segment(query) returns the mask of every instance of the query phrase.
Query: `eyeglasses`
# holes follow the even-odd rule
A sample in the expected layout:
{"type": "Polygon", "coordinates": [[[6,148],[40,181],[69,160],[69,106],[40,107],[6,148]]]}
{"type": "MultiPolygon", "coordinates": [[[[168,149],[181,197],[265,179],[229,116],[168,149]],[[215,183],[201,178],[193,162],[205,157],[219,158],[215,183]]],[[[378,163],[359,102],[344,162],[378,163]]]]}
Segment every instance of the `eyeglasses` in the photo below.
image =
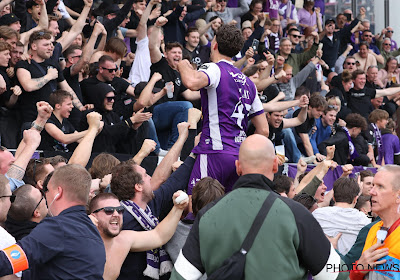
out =
{"type": "Polygon", "coordinates": [[[121,215],[122,214],[123,214],[125,209],[124,208],[123,206],[120,206],[116,207],[104,207],[96,210],[91,213],[96,213],[102,211],[103,209],[106,214],[107,215],[111,215],[115,212],[113,211],[117,211],[117,213],[121,215]]]}
{"type": "Polygon", "coordinates": [[[35,211],[38,207],[44,198],[44,197],[43,193],[42,196],[40,200],[35,207],[32,212],[32,215],[30,216],[33,216],[35,211]]]}
{"type": "Polygon", "coordinates": [[[0,196],[0,198],[7,197],[11,198],[10,199],[10,201],[12,204],[15,200],[16,196],[14,195],[6,195],[4,196],[0,196]]]}
{"type": "Polygon", "coordinates": [[[110,102],[112,101],[116,98],[114,96],[110,97],[105,97],[109,103],[110,102]]]}
{"type": "Polygon", "coordinates": [[[100,67],[103,69],[108,70],[109,73],[112,73],[117,71],[118,69],[119,68],[108,69],[110,68],[100,67]]]}
{"type": "Polygon", "coordinates": [[[289,35],[295,38],[301,38],[301,35],[291,35],[291,34],[289,35]]]}
{"type": "Polygon", "coordinates": [[[32,177],[34,178],[32,178],[35,183],[36,185],[37,183],[37,182],[35,178],[36,172],[37,163],[42,163],[42,161],[38,159],[34,159],[34,163],[32,177]]]}
{"type": "Polygon", "coordinates": [[[392,30],[387,30],[388,33],[394,33],[394,31],[392,30]]]}
{"type": "Polygon", "coordinates": [[[388,43],[385,43],[382,45],[386,46],[390,46],[392,44],[388,43]]]}
{"type": "Polygon", "coordinates": [[[353,62],[346,62],[346,65],[355,65],[357,63],[353,62]]]}

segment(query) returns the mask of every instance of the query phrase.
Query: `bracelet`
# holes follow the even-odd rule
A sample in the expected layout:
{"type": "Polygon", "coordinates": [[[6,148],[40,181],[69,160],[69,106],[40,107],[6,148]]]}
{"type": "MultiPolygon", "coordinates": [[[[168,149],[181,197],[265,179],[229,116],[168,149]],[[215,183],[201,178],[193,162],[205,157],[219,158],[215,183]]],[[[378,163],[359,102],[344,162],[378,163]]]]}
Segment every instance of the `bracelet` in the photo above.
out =
{"type": "Polygon", "coordinates": [[[275,74],[273,75],[274,79],[278,81],[280,79],[276,78],[275,74]]]}

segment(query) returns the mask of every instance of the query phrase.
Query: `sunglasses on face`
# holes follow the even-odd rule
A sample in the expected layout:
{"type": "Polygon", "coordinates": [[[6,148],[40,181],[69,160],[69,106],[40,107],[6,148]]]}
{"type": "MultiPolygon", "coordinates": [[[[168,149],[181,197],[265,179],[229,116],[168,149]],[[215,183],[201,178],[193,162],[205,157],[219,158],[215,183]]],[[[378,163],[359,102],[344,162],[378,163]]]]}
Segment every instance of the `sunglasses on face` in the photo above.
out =
{"type": "Polygon", "coordinates": [[[356,63],[352,62],[346,62],[346,65],[356,65],[356,63]]]}
{"type": "Polygon", "coordinates": [[[382,45],[388,46],[392,45],[390,43],[386,43],[382,45]]]}
{"type": "Polygon", "coordinates": [[[388,33],[394,33],[394,31],[392,30],[387,30],[388,33]]]}
{"type": "Polygon", "coordinates": [[[227,2],[227,0],[217,0],[217,2],[227,2]]]}
{"type": "Polygon", "coordinates": [[[103,210],[106,214],[107,215],[111,215],[115,212],[113,211],[117,211],[118,214],[123,214],[124,212],[124,208],[123,206],[120,206],[116,207],[104,207],[96,210],[91,213],[97,213],[103,210]]]}
{"type": "Polygon", "coordinates": [[[102,69],[107,70],[108,70],[109,73],[112,73],[117,71],[118,69],[119,68],[115,68],[109,69],[110,68],[101,67],[102,69]]]}
{"type": "Polygon", "coordinates": [[[32,216],[33,216],[35,211],[38,207],[44,198],[44,197],[43,193],[41,198],[33,210],[31,217],[32,216]]]}
{"type": "Polygon", "coordinates": [[[368,37],[372,38],[374,36],[370,35],[364,35],[364,37],[368,37]]]}
{"type": "Polygon", "coordinates": [[[16,196],[14,195],[6,195],[4,196],[0,196],[0,198],[7,197],[11,198],[10,199],[10,201],[12,204],[15,200],[16,196]]]}
{"type": "Polygon", "coordinates": [[[302,35],[290,35],[294,38],[299,38],[300,40],[301,36],[302,35]]]}
{"type": "Polygon", "coordinates": [[[109,102],[113,101],[115,97],[113,96],[111,97],[106,97],[107,101],[109,102]]]}

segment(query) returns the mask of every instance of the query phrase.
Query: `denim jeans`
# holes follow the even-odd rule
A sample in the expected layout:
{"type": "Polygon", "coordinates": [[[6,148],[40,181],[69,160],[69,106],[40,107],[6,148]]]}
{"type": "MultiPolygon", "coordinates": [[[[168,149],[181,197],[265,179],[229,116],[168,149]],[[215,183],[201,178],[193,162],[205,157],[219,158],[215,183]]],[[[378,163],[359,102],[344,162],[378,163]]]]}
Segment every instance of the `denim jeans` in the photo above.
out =
{"type": "Polygon", "coordinates": [[[188,119],[188,109],[193,108],[192,103],[185,101],[172,101],[160,104],[154,107],[153,112],[153,119],[157,132],[160,143],[162,148],[166,150],[170,149],[174,144],[178,138],[179,134],[178,132],[177,125],[181,122],[186,122],[188,119]]]}
{"type": "Polygon", "coordinates": [[[154,151],[154,153],[158,154],[160,150],[160,143],[157,134],[154,122],[152,118],[151,117],[148,121],[149,128],[148,131],[148,137],[156,142],[156,147],[154,151]]]}
{"type": "Polygon", "coordinates": [[[301,156],[301,154],[297,146],[296,142],[295,137],[291,128],[286,128],[281,131],[282,137],[284,143],[285,149],[285,154],[291,163],[297,163],[301,156]]]}

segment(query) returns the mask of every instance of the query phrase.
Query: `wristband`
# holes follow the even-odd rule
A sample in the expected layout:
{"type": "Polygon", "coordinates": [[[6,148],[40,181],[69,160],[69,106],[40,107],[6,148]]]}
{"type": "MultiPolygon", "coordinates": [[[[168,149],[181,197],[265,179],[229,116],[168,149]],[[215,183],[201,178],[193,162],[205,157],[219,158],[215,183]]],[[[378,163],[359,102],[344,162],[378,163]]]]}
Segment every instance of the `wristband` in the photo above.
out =
{"type": "Polygon", "coordinates": [[[31,127],[35,129],[40,132],[44,129],[44,127],[39,125],[34,122],[36,121],[33,121],[31,125],[31,127]]]}
{"type": "Polygon", "coordinates": [[[273,75],[274,79],[278,81],[280,79],[276,78],[276,75],[275,74],[273,75]]]}
{"type": "Polygon", "coordinates": [[[27,257],[25,253],[22,248],[19,245],[15,244],[7,248],[3,249],[3,251],[9,260],[13,270],[13,274],[25,270],[29,268],[29,265],[27,257]]]}

